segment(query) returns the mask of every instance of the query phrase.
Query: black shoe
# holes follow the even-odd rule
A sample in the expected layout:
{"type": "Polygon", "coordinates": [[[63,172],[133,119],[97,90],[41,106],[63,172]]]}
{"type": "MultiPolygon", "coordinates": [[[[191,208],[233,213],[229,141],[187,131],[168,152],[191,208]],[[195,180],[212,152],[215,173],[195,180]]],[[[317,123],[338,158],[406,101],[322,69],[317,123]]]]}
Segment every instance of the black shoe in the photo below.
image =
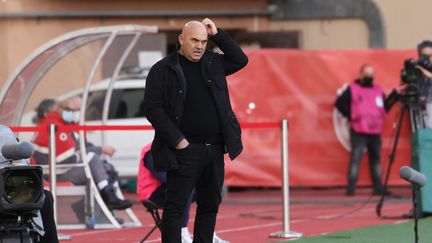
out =
{"type": "Polygon", "coordinates": [[[348,189],[346,192],[346,196],[347,196],[351,197],[355,195],[355,191],[352,189],[348,189]]]}
{"type": "Polygon", "coordinates": [[[117,197],[117,196],[113,187],[111,186],[105,186],[100,192],[101,195],[108,208],[111,210],[121,210],[129,208],[133,205],[132,201],[127,199],[123,200],[117,197]]]}
{"type": "Polygon", "coordinates": [[[402,215],[403,218],[411,218],[409,219],[414,218],[414,211],[412,207],[410,210],[410,211],[402,215]]]}
{"type": "Polygon", "coordinates": [[[372,195],[382,195],[389,196],[393,194],[389,191],[387,190],[384,191],[383,189],[382,189],[374,189],[372,193],[372,195]]]}

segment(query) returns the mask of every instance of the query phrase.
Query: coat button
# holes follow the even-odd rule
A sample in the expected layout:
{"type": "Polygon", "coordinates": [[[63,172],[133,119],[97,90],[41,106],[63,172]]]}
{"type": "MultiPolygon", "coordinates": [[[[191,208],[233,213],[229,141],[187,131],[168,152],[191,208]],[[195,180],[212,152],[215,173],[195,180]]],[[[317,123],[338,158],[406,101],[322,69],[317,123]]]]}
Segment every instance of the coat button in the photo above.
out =
{"type": "Polygon", "coordinates": [[[179,93],[182,94],[184,92],[181,90],[179,90],[179,93]]]}
{"type": "Polygon", "coordinates": [[[211,83],[211,80],[208,80],[208,83],[211,83]]]}
{"type": "Polygon", "coordinates": [[[177,116],[174,118],[177,120],[180,118],[177,116]]]}

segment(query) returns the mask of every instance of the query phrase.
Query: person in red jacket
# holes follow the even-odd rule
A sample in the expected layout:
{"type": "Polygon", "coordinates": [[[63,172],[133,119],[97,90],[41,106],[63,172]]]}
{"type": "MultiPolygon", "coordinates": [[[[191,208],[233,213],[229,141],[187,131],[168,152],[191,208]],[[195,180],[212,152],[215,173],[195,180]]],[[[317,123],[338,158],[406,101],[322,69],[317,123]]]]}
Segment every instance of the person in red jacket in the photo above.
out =
{"type": "MultiPolygon", "coordinates": [[[[104,201],[110,210],[120,210],[128,208],[132,206],[132,201],[128,200],[123,200],[117,197],[114,186],[116,183],[109,175],[110,166],[101,157],[103,149],[97,146],[89,145],[87,151],[87,158],[92,175],[104,201]]],[[[72,123],[76,120],[77,104],[75,97],[57,104],[53,99],[46,99],[41,102],[36,109],[36,121],[39,126],[47,126],[50,124],[54,124],[58,126],[66,126],[72,123]]],[[[73,132],[58,132],[56,135],[56,159],[57,164],[67,164],[82,163],[81,157],[79,151],[79,144],[77,138],[73,132]]],[[[48,164],[49,158],[49,137],[48,130],[37,133],[33,141],[35,147],[35,151],[32,159],[38,164],[48,164]]],[[[83,167],[73,167],[71,168],[57,168],[58,178],[59,181],[69,181],[77,185],[86,185],[87,179],[83,167]]]]}

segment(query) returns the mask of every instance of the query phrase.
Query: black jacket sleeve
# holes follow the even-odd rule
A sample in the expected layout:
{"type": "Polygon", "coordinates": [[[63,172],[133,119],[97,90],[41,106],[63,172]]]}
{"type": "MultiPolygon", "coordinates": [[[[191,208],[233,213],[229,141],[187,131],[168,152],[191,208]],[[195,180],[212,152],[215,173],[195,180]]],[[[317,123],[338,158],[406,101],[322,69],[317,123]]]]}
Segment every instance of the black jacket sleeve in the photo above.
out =
{"type": "Polygon", "coordinates": [[[350,115],[351,113],[350,109],[351,105],[351,93],[349,87],[347,87],[343,93],[338,97],[335,103],[335,106],[342,115],[347,118],[350,119],[350,115]]]}
{"type": "Polygon", "coordinates": [[[395,103],[399,101],[399,95],[398,93],[394,88],[391,93],[387,96],[384,95],[384,104],[386,112],[388,112],[392,107],[395,103]]]}
{"type": "Polygon", "coordinates": [[[224,54],[223,55],[223,59],[225,74],[228,75],[232,74],[238,71],[247,65],[248,61],[247,57],[240,47],[238,46],[236,42],[232,40],[230,36],[224,31],[222,29],[218,29],[218,31],[216,35],[210,37],[211,40],[214,41],[224,54]]]}
{"type": "Polygon", "coordinates": [[[162,70],[160,70],[158,66],[153,66],[148,75],[146,79],[146,85],[144,97],[144,107],[145,115],[161,138],[171,147],[175,147],[184,137],[183,133],[179,129],[169,117],[164,108],[164,92],[162,84],[164,82],[161,78],[162,70]]]}

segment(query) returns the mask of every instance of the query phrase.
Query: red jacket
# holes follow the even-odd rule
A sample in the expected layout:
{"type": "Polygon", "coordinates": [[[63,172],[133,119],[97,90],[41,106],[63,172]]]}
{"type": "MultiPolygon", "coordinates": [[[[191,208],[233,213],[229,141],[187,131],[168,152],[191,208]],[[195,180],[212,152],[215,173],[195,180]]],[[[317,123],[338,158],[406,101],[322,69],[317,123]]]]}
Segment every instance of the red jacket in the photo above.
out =
{"type": "MultiPolygon", "coordinates": [[[[78,157],[76,148],[77,146],[73,133],[69,132],[61,132],[56,134],[56,162],[59,163],[66,162],[70,163],[72,162],[76,162],[78,157]]],[[[47,164],[48,160],[49,148],[49,137],[48,128],[42,132],[39,132],[36,136],[32,141],[35,146],[35,155],[33,158],[37,164],[47,164]],[[43,160],[46,154],[46,161],[37,161],[39,160],[43,160]]],[[[46,118],[39,120],[38,125],[41,126],[47,126],[47,128],[50,124],[61,125],[68,125],[57,112],[48,112],[46,118]]]]}
{"type": "Polygon", "coordinates": [[[150,198],[151,195],[161,184],[151,173],[144,165],[144,162],[143,162],[145,155],[149,152],[151,148],[151,144],[146,145],[141,151],[141,154],[139,164],[139,168],[137,180],[137,194],[140,201],[143,201],[150,198]]]}

